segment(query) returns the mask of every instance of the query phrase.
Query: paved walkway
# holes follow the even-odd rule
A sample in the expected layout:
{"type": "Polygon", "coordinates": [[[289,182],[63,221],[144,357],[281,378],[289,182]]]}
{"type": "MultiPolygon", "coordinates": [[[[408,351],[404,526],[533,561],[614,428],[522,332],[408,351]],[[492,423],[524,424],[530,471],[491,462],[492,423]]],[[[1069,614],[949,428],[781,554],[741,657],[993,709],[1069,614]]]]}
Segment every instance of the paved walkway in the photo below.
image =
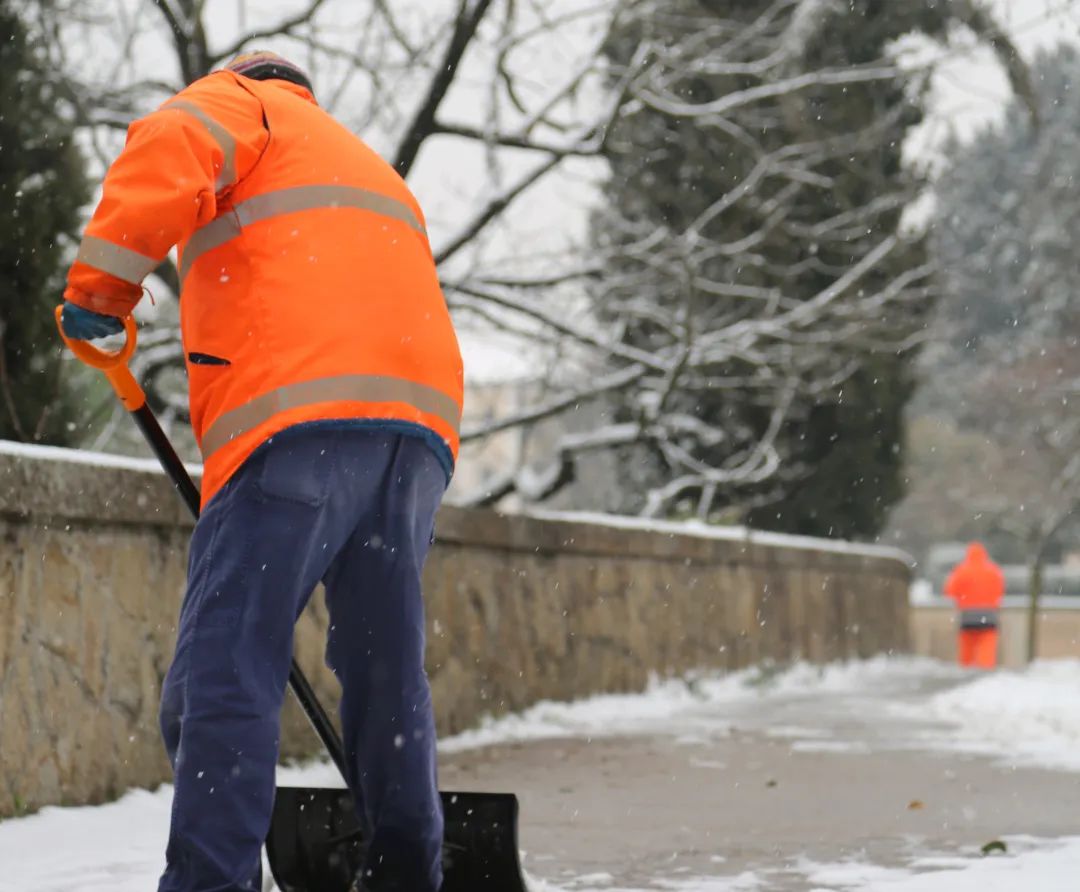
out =
{"type": "Polygon", "coordinates": [[[942,721],[890,717],[887,705],[916,705],[928,696],[927,681],[911,681],[911,688],[880,692],[890,703],[875,703],[868,693],[766,699],[755,703],[719,704],[690,727],[665,733],[586,740],[568,738],[498,745],[444,757],[441,779],[443,789],[515,790],[521,799],[521,841],[528,873],[561,888],[597,887],[668,888],[682,876],[686,889],[700,888],[692,878],[732,878],[753,870],[757,883],[744,876],[744,885],[709,885],[710,889],[812,890],[824,888],[809,878],[808,862],[831,863],[854,860],[885,866],[909,866],[919,856],[978,855],[978,847],[998,837],[1017,834],[1056,838],[1080,833],[1080,776],[1010,765],[990,756],[927,750],[927,739],[941,733],[942,721]]]}
{"type": "MultiPolygon", "coordinates": [[[[455,751],[477,735],[447,742],[442,758],[442,789],[515,790],[521,799],[521,843],[535,892],[1078,892],[1080,883],[1080,661],[976,680],[929,661],[899,660],[831,667],[824,675],[802,667],[759,686],[753,674],[684,686],[675,683],[644,697],[612,698],[538,709],[478,733],[490,741],[548,734],[545,739],[455,751]],[[959,708],[987,746],[973,754],[955,719],[959,708]],[[982,859],[981,845],[1008,836],[1008,856],[982,859]],[[1022,766],[1034,760],[1072,766],[1073,773],[1022,766]]],[[[144,892],[157,886],[172,790],[132,791],[116,803],[90,808],[47,809],[29,818],[0,822],[0,892],[144,892]]],[[[284,770],[286,783],[336,783],[334,768],[324,764],[284,770]]]]}

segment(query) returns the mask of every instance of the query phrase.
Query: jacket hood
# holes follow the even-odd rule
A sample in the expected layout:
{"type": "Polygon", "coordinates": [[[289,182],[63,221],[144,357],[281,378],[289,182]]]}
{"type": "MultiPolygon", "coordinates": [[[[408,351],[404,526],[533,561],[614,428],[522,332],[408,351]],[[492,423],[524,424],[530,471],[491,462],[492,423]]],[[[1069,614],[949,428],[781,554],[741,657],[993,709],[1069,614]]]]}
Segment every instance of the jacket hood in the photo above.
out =
{"type": "Polygon", "coordinates": [[[981,543],[973,542],[968,545],[966,556],[966,560],[970,562],[975,562],[982,563],[989,562],[989,555],[985,547],[981,543]]]}

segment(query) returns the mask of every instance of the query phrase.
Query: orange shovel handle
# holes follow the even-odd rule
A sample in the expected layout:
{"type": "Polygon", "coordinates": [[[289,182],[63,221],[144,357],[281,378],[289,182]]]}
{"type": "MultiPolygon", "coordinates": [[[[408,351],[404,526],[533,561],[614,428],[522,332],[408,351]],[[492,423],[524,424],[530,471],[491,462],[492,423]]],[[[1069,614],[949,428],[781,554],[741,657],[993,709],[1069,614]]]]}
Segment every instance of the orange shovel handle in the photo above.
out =
{"type": "Polygon", "coordinates": [[[61,320],[63,307],[59,305],[54,312],[60,334],[66,345],[79,360],[88,366],[103,372],[126,409],[133,412],[145,404],[145,394],[126,364],[134,353],[137,340],[137,327],[134,319],[130,314],[122,319],[126,336],[125,343],[118,351],[103,350],[84,340],[71,339],[64,333],[61,320]]]}

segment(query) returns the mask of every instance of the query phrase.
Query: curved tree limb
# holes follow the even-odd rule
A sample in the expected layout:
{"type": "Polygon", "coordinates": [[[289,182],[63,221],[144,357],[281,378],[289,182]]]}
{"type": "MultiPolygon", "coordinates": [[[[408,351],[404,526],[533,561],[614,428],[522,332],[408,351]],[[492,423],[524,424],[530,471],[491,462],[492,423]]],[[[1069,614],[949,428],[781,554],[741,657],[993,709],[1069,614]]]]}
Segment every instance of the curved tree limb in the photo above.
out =
{"type": "Polygon", "coordinates": [[[425,97],[409,124],[394,156],[393,165],[401,176],[406,177],[414,164],[422,144],[432,133],[437,112],[457,73],[463,57],[481,22],[491,5],[492,0],[476,0],[470,7],[470,0],[461,0],[451,39],[430,83],[425,97]]]}

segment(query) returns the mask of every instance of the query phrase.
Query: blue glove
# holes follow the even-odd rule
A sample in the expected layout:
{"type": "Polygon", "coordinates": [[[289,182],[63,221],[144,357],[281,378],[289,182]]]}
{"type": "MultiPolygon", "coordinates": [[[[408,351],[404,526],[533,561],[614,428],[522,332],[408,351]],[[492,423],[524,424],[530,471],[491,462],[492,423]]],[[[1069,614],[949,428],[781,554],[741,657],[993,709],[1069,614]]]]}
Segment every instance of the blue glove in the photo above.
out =
{"type": "Polygon", "coordinates": [[[118,317],[101,314],[85,309],[66,300],[62,309],[61,325],[65,335],[74,340],[90,340],[104,337],[122,332],[124,328],[122,320],[118,317]]]}

